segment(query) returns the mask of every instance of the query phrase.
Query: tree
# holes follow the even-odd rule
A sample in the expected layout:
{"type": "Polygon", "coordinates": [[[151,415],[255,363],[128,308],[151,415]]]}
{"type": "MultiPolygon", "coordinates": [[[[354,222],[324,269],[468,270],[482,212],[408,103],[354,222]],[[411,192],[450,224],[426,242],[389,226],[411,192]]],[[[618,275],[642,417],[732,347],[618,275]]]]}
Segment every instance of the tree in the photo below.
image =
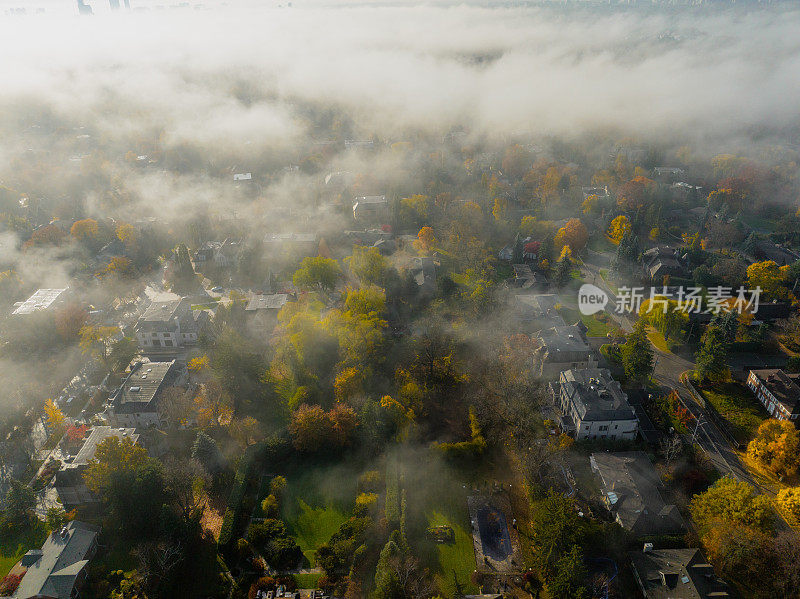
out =
{"type": "Polygon", "coordinates": [[[731,477],[727,476],[718,480],[705,492],[697,495],[693,498],[690,507],[691,514],[702,535],[721,523],[746,526],[759,530],[767,532],[772,530],[774,515],[771,509],[769,497],[757,494],[750,484],[743,481],[739,482],[731,477]]]}
{"type": "Polygon", "coordinates": [[[654,354],[646,334],[646,324],[644,320],[638,319],[634,326],[634,330],[628,335],[626,343],[622,346],[620,351],[622,362],[626,376],[630,379],[636,381],[640,381],[649,377],[653,370],[654,366],[654,354]]]}
{"type": "Polygon", "coordinates": [[[437,242],[433,229],[429,226],[424,226],[418,231],[417,239],[414,243],[414,246],[420,254],[428,254],[435,246],[437,242]]]}
{"type": "Polygon", "coordinates": [[[88,318],[88,312],[81,306],[77,304],[71,303],[56,311],[54,317],[56,329],[60,337],[66,342],[72,342],[78,339],[80,331],[84,326],[88,318]]]}
{"type": "Polygon", "coordinates": [[[780,490],[777,495],[776,501],[781,510],[792,518],[793,518],[795,523],[800,522],[800,487],[788,487],[780,490]]]}
{"type": "Polygon", "coordinates": [[[260,423],[256,419],[251,416],[247,416],[243,418],[236,418],[232,420],[229,429],[231,435],[243,449],[259,441],[263,436],[260,423]]]}
{"type": "Polygon", "coordinates": [[[104,366],[108,366],[110,349],[112,339],[120,333],[119,327],[115,326],[92,325],[90,324],[83,327],[80,331],[80,339],[79,344],[83,353],[92,357],[102,362],[104,366]]]}
{"type": "Polygon", "coordinates": [[[316,288],[329,291],[333,289],[339,279],[343,276],[340,266],[334,259],[321,257],[307,257],[302,260],[300,267],[293,275],[293,284],[301,288],[312,289],[316,288]]]}
{"type": "Polygon", "coordinates": [[[327,412],[321,407],[316,405],[312,406],[303,404],[293,413],[289,427],[293,442],[298,451],[313,453],[324,448],[341,448],[349,444],[353,433],[358,423],[356,414],[352,409],[341,404],[337,404],[331,411],[327,412]]]}
{"type": "Polygon", "coordinates": [[[351,271],[364,283],[386,287],[392,268],[388,259],[381,254],[377,248],[373,247],[355,246],[351,257],[347,258],[346,261],[351,271]]]}
{"type": "Polygon", "coordinates": [[[96,450],[94,459],[89,462],[83,474],[84,481],[88,489],[99,495],[107,493],[113,484],[114,478],[126,473],[134,473],[145,465],[149,459],[145,449],[135,444],[130,437],[125,437],[121,440],[116,436],[111,436],[99,443],[96,450]]]}
{"type": "Polygon", "coordinates": [[[608,235],[615,243],[619,244],[625,234],[631,231],[632,227],[630,222],[625,215],[620,215],[613,219],[608,230],[608,235]]]}
{"type": "Polygon", "coordinates": [[[48,426],[51,431],[51,434],[60,435],[64,431],[66,424],[66,418],[62,411],[58,407],[52,399],[47,399],[44,408],[48,426]]]}
{"type": "Polygon", "coordinates": [[[58,531],[68,520],[67,515],[63,508],[57,507],[51,507],[47,509],[46,516],[46,522],[50,531],[58,531]]]}
{"type": "Polygon", "coordinates": [[[800,458],[800,435],[794,423],[788,420],[768,419],[759,426],[756,436],[748,445],[747,452],[748,456],[781,477],[794,475],[798,470],[800,458]]]}
{"type": "Polygon", "coordinates": [[[225,465],[225,461],[217,444],[212,438],[203,431],[199,431],[193,444],[192,449],[192,458],[198,461],[210,476],[216,476],[221,472],[225,465]]]}
{"type": "Polygon", "coordinates": [[[171,267],[167,272],[165,277],[171,288],[175,292],[180,294],[193,292],[198,286],[197,279],[186,244],[180,243],[173,249],[171,267]]]}
{"type": "Polygon", "coordinates": [[[70,230],[71,235],[77,240],[83,242],[93,242],[97,240],[99,231],[98,222],[90,218],[75,221],[70,230]]]}
{"type": "Polygon", "coordinates": [[[230,423],[234,412],[229,395],[216,380],[210,380],[200,386],[200,390],[194,401],[197,417],[197,422],[201,427],[210,426],[224,426],[230,423]]]}
{"type": "Polygon", "coordinates": [[[689,315],[684,311],[679,309],[678,301],[668,299],[664,296],[656,296],[652,299],[646,300],[641,304],[639,314],[644,319],[660,332],[662,333],[666,342],[671,337],[681,334],[687,327],[689,323],[689,315]]]}
{"type": "Polygon", "coordinates": [[[729,371],[727,363],[727,359],[730,346],[730,342],[725,330],[715,322],[711,322],[707,327],[702,339],[701,347],[697,355],[695,372],[698,379],[702,380],[706,379],[718,381],[727,378],[729,371]]]}
{"type": "Polygon", "coordinates": [[[588,232],[584,224],[578,218],[572,218],[555,234],[554,243],[557,250],[561,251],[564,246],[569,246],[573,254],[579,254],[585,246],[588,240],[588,232]]]}
{"type": "Polygon", "coordinates": [[[15,528],[23,526],[29,522],[36,504],[36,497],[32,488],[15,479],[10,479],[4,502],[3,511],[3,515],[5,522],[15,528]]]}
{"type": "Polygon", "coordinates": [[[756,262],[747,267],[747,285],[750,289],[754,289],[759,286],[764,294],[776,298],[786,296],[786,290],[783,286],[784,276],[779,266],[771,260],[760,262],[756,262]]]}
{"type": "Polygon", "coordinates": [[[112,343],[108,355],[108,361],[114,372],[121,372],[129,365],[138,353],[138,343],[134,337],[126,336],[112,343]]]}

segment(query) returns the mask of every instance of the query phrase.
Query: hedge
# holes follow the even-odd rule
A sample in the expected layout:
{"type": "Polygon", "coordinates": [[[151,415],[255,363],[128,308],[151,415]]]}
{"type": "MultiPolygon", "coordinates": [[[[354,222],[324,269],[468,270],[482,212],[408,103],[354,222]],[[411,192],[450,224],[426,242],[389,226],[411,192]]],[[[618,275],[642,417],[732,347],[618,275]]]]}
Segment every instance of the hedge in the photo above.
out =
{"type": "Polygon", "coordinates": [[[241,515],[243,501],[246,493],[251,471],[258,455],[264,451],[264,445],[260,443],[248,447],[238,464],[223,520],[218,543],[221,550],[228,547],[233,539],[234,532],[241,515]]]}

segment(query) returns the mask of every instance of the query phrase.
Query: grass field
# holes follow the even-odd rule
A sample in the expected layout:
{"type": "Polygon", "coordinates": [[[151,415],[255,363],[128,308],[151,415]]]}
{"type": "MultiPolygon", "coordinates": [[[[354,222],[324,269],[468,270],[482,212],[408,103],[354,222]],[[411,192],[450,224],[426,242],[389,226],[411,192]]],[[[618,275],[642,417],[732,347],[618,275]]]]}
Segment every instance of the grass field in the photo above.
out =
{"type": "Polygon", "coordinates": [[[748,442],[754,435],[757,428],[768,416],[767,412],[745,385],[732,382],[703,386],[701,390],[707,401],[716,409],[718,413],[730,423],[732,431],[737,440],[744,443],[748,442]]]}
{"type": "Polygon", "coordinates": [[[326,542],[351,515],[357,490],[358,472],[343,466],[331,468],[310,468],[303,472],[294,473],[287,477],[287,484],[282,501],[281,516],[289,531],[296,539],[308,561],[309,567],[314,567],[314,555],[318,547],[326,542]]]}
{"type": "Polygon", "coordinates": [[[0,539],[0,579],[6,576],[11,569],[21,558],[28,550],[41,547],[49,534],[46,525],[37,519],[35,525],[5,539],[0,539]]]}
{"type": "MultiPolygon", "coordinates": [[[[462,481],[460,475],[444,464],[438,463],[416,471],[406,467],[403,484],[408,497],[407,530],[409,541],[425,567],[430,569],[438,585],[446,596],[454,596],[456,578],[466,594],[478,591],[471,582],[470,577],[476,566],[468,509],[466,501],[469,485],[462,481]],[[450,526],[454,533],[454,542],[440,544],[426,538],[426,529],[432,526],[450,526]]],[[[419,456],[420,461],[428,462],[424,456],[419,456]]]]}

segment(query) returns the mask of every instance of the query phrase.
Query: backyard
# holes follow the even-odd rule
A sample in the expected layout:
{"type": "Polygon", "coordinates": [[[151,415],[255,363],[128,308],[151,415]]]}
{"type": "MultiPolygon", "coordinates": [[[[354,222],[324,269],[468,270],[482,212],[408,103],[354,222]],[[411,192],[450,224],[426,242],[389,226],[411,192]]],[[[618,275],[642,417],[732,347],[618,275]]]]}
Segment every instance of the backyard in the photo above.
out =
{"type": "Polygon", "coordinates": [[[6,576],[11,569],[21,558],[28,550],[41,547],[49,533],[45,524],[37,519],[34,526],[25,528],[22,532],[11,534],[6,537],[0,538],[0,579],[6,576]]]}

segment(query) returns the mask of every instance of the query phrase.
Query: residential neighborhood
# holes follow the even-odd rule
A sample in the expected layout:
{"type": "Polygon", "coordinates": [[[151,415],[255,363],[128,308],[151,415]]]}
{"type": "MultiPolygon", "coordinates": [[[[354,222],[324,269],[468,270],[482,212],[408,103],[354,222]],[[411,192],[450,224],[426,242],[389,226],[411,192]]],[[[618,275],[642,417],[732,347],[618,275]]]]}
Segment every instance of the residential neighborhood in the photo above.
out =
{"type": "Polygon", "coordinates": [[[800,599],[800,74],[800,8],[784,1],[557,1],[471,3],[309,3],[81,1],[64,6],[35,1],[0,11],[0,46],[9,60],[0,99],[0,597],[23,599],[800,599]]]}

